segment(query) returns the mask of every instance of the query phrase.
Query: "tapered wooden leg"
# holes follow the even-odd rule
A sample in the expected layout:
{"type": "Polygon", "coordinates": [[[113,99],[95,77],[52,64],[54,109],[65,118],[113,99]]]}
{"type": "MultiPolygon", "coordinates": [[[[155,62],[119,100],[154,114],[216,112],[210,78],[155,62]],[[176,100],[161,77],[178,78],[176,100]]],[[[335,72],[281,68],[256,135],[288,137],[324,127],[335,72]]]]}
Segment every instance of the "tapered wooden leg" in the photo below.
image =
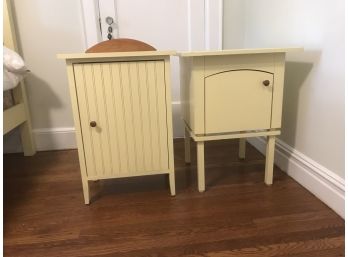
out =
{"type": "Polygon", "coordinates": [[[89,189],[88,180],[86,179],[82,179],[83,192],[84,196],[84,201],[86,205],[90,203],[89,189]]]}
{"type": "Polygon", "coordinates": [[[191,156],[190,145],[191,137],[190,139],[190,134],[187,128],[185,126],[185,163],[191,163],[191,156]]]}
{"type": "Polygon", "coordinates": [[[172,170],[169,174],[169,182],[171,195],[174,196],[176,195],[175,182],[175,176],[173,171],[172,170]]]}
{"type": "Polygon", "coordinates": [[[244,138],[240,138],[239,141],[239,158],[241,159],[245,159],[246,145],[246,139],[244,138]]]}
{"type": "Polygon", "coordinates": [[[272,185],[273,181],[273,172],[274,160],[275,142],[275,136],[268,136],[267,142],[266,153],[265,173],[265,184],[270,185],[272,185]]]}
{"type": "Polygon", "coordinates": [[[204,147],[204,141],[200,141],[198,142],[197,143],[197,160],[198,184],[198,188],[199,192],[204,192],[205,190],[205,172],[204,147]]]}

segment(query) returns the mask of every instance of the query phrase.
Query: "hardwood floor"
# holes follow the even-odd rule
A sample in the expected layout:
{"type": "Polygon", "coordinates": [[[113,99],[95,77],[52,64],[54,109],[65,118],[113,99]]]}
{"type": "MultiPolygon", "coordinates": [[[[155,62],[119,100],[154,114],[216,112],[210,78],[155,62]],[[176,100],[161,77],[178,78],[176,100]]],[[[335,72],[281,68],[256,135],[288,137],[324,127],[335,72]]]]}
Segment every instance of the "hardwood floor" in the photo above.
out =
{"type": "Polygon", "coordinates": [[[166,177],[162,175],[94,182],[91,183],[92,203],[88,206],[84,206],[77,154],[76,150],[49,152],[41,152],[33,157],[24,157],[19,154],[4,155],[4,256],[36,256],[115,256],[126,257],[159,256],[214,257],[237,256],[250,256],[305,257],[309,256],[322,257],[344,256],[344,221],[330,209],[283,172],[275,168],[274,186],[266,187],[263,182],[264,170],[264,157],[248,144],[247,149],[247,159],[243,161],[238,160],[238,141],[219,141],[206,143],[206,174],[207,190],[204,194],[197,191],[196,174],[195,149],[192,148],[192,165],[184,165],[183,140],[175,140],[175,157],[177,196],[171,198],[166,177]]]}

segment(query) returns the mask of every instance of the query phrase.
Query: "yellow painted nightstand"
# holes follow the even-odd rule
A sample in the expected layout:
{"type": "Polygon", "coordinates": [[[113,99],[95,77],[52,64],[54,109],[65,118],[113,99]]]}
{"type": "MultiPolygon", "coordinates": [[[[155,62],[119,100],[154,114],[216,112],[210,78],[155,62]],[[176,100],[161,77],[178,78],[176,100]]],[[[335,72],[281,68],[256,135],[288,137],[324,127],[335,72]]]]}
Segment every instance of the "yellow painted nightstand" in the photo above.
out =
{"type": "Polygon", "coordinates": [[[265,183],[270,186],[273,181],[273,168],[275,144],[275,136],[280,134],[281,126],[285,57],[286,52],[303,50],[301,48],[287,48],[283,49],[243,49],[216,51],[190,52],[183,52],[176,54],[180,57],[181,81],[181,94],[182,114],[185,125],[185,161],[190,163],[190,136],[197,144],[198,189],[201,193],[205,190],[204,141],[240,138],[239,157],[245,158],[245,138],[250,137],[267,136],[267,142],[265,176],[265,183]]]}
{"type": "Polygon", "coordinates": [[[132,52],[87,53],[79,54],[62,54],[57,57],[66,60],[72,106],[73,111],[85,203],[90,202],[88,181],[113,178],[160,174],[169,174],[170,193],[175,196],[175,185],[173,147],[171,98],[170,67],[169,57],[176,52],[148,51],[132,52]]]}

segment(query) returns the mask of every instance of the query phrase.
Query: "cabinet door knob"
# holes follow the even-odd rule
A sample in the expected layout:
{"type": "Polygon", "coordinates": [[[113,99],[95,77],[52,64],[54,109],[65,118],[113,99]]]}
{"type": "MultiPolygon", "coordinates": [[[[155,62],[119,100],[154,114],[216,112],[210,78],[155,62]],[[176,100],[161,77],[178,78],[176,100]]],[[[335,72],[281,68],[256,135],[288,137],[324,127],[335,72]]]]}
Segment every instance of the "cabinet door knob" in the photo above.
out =
{"type": "Polygon", "coordinates": [[[91,127],[96,127],[97,125],[96,121],[91,121],[90,124],[91,127]]]}
{"type": "Polygon", "coordinates": [[[264,86],[269,86],[270,85],[270,81],[268,80],[264,80],[263,83],[264,86]]]}

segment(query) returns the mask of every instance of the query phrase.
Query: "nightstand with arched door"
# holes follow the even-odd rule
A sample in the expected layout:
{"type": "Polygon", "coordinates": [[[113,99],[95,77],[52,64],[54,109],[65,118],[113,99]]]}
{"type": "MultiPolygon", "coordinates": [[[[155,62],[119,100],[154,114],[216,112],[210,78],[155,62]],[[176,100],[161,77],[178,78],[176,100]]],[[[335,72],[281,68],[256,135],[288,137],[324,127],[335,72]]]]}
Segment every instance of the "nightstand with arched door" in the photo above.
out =
{"type": "Polygon", "coordinates": [[[190,163],[190,137],[197,143],[198,188],[201,193],[205,190],[204,141],[240,138],[239,158],[245,158],[245,139],[249,137],[267,136],[265,175],[265,183],[270,186],[273,182],[273,169],[275,142],[275,137],[281,133],[281,123],[283,92],[285,57],[286,52],[302,50],[300,48],[275,49],[241,49],[217,51],[189,52],[183,52],[176,54],[180,57],[181,75],[181,92],[182,116],[185,123],[185,161],[190,163]]]}

